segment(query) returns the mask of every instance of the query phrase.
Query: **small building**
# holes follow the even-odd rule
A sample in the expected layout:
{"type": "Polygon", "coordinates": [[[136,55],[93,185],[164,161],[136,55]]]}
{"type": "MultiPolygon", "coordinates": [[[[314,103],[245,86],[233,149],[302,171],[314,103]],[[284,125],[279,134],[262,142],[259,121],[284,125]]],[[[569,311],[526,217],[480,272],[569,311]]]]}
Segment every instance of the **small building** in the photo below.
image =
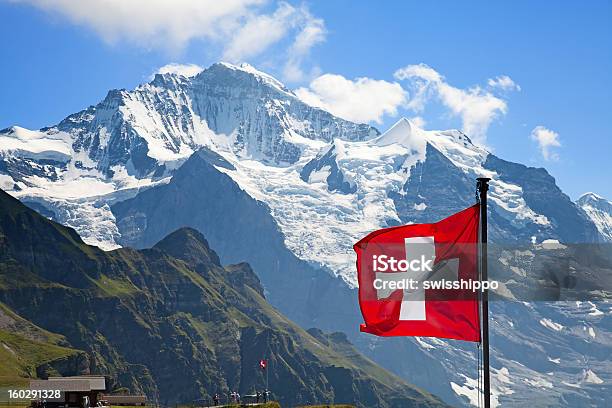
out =
{"type": "Polygon", "coordinates": [[[49,398],[37,400],[38,405],[44,405],[44,408],[57,408],[61,407],[72,408],[88,408],[97,406],[100,394],[107,391],[107,382],[105,376],[76,376],[74,377],[51,377],[47,380],[31,380],[30,385],[31,390],[47,391],[46,395],[51,395],[55,396],[55,392],[59,391],[57,398],[49,398]]]}

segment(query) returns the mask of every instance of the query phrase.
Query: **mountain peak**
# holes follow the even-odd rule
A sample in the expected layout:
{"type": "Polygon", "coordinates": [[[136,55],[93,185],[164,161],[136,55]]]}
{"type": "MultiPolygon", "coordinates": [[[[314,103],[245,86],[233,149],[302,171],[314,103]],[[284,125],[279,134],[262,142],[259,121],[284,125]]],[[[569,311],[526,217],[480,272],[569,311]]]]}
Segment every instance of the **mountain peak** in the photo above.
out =
{"type": "Polygon", "coordinates": [[[603,214],[607,214],[611,218],[610,221],[612,221],[612,201],[608,200],[605,198],[597,194],[592,192],[588,192],[579,197],[579,198],[576,202],[578,205],[588,212],[597,211],[603,214]]]}
{"type": "Polygon", "coordinates": [[[218,256],[210,247],[207,241],[201,233],[193,228],[183,227],[170,234],[157,243],[154,248],[162,251],[173,257],[180,259],[194,265],[204,262],[209,262],[214,264],[220,266],[220,260],[218,256]]]}
{"type": "Polygon", "coordinates": [[[608,201],[603,197],[593,192],[587,192],[580,196],[576,203],[578,203],[582,205],[585,204],[589,204],[608,201]]]}
{"type": "Polygon", "coordinates": [[[603,236],[607,242],[612,242],[612,201],[609,200],[593,192],[589,192],[582,195],[576,202],[577,205],[582,208],[603,236]]]}
{"type": "Polygon", "coordinates": [[[244,62],[238,65],[233,64],[226,62],[219,62],[214,64],[213,64],[207,69],[203,71],[200,75],[204,74],[208,72],[210,73],[222,70],[229,70],[238,73],[242,73],[256,78],[259,82],[272,87],[284,93],[293,95],[293,93],[287,89],[283,83],[271,75],[261,71],[249,64],[244,62]]]}
{"type": "Polygon", "coordinates": [[[456,129],[446,130],[425,130],[417,125],[415,121],[402,117],[384,133],[376,139],[376,144],[380,146],[384,146],[392,144],[399,144],[405,147],[415,147],[415,141],[420,145],[423,141],[432,142],[437,148],[439,144],[457,144],[467,148],[479,149],[471,140],[468,136],[461,131],[456,129]]]}
{"type": "Polygon", "coordinates": [[[376,139],[374,139],[374,143],[378,146],[386,146],[394,144],[398,144],[410,149],[415,149],[423,152],[425,139],[424,131],[418,127],[415,123],[406,118],[403,117],[394,124],[394,125],[376,139]]]}

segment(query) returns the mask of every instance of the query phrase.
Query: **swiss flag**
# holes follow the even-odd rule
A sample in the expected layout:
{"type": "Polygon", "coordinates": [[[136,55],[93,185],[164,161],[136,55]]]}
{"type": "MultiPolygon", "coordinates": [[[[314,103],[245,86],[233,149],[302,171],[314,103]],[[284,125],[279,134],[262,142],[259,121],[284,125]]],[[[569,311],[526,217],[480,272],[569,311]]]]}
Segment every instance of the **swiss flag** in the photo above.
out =
{"type": "Polygon", "coordinates": [[[263,360],[260,360],[259,365],[262,370],[265,370],[267,366],[267,361],[265,359],[261,359],[263,360]]]}
{"type": "Polygon", "coordinates": [[[478,233],[480,206],[477,204],[438,222],[431,224],[415,224],[382,229],[371,233],[353,246],[357,256],[360,307],[365,323],[361,325],[361,331],[380,336],[425,336],[447,338],[479,342],[480,330],[477,292],[464,288],[442,288],[430,283],[443,281],[447,283],[478,280],[478,233]],[[404,266],[415,260],[414,266],[425,265],[431,269],[411,269],[385,268],[381,260],[388,261],[391,257],[404,262],[404,266]],[[410,277],[417,281],[417,287],[396,289],[388,282],[406,282],[410,277]],[[429,288],[424,285],[425,280],[430,282],[429,288]]]}

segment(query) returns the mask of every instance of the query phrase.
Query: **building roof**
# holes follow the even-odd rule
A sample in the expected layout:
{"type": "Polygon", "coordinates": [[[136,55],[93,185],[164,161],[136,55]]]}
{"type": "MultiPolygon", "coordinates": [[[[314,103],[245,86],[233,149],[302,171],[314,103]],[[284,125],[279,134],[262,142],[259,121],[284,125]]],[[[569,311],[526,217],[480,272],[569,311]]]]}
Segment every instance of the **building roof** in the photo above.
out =
{"type": "Polygon", "coordinates": [[[59,380],[52,380],[54,381],[46,380],[30,380],[30,390],[55,390],[73,392],[87,392],[91,391],[90,382],[84,379],[65,379],[59,380]]]}

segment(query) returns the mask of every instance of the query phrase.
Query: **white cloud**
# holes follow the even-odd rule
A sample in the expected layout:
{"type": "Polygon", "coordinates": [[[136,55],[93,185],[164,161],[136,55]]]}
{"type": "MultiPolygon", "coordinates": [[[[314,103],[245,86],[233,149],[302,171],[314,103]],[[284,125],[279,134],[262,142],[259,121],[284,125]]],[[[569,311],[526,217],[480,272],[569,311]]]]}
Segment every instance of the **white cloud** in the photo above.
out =
{"type": "Polygon", "coordinates": [[[304,73],[301,67],[303,60],[310,52],[313,46],[325,40],[326,32],[325,26],[323,20],[314,17],[306,11],[304,11],[304,24],[288,51],[288,59],[284,68],[284,77],[290,81],[301,81],[304,77],[304,73]]]}
{"type": "Polygon", "coordinates": [[[159,68],[155,73],[164,74],[170,73],[172,74],[176,74],[188,77],[194,76],[200,73],[204,68],[198,65],[194,64],[186,64],[170,63],[159,68]]]}
{"type": "Polygon", "coordinates": [[[15,2],[25,3],[65,18],[72,23],[91,29],[107,43],[114,44],[124,41],[147,49],[160,49],[175,55],[179,53],[193,40],[204,40],[209,45],[219,46],[219,55],[232,62],[239,62],[260,55],[283,40],[287,39],[285,70],[288,79],[303,77],[301,64],[313,45],[325,40],[324,20],[313,17],[305,6],[295,7],[284,1],[266,0],[90,0],[83,1],[63,0],[11,0],[15,2]],[[270,13],[270,5],[276,7],[270,13]]]}
{"type": "Polygon", "coordinates": [[[146,47],[170,49],[183,48],[190,40],[198,38],[213,39],[222,39],[255,7],[262,4],[262,0],[172,0],[91,0],[83,1],[61,0],[16,0],[16,1],[30,4],[41,9],[59,14],[75,24],[90,28],[107,42],[114,43],[123,40],[146,47]]]}
{"type": "Polygon", "coordinates": [[[514,91],[512,90],[520,91],[521,87],[512,80],[509,76],[505,75],[501,75],[496,77],[497,78],[488,79],[487,84],[492,88],[497,88],[506,91],[514,91]]]}
{"type": "Polygon", "coordinates": [[[433,97],[437,97],[450,111],[452,115],[460,117],[462,122],[463,131],[478,143],[486,144],[486,132],[494,119],[507,112],[507,104],[505,100],[478,86],[471,87],[466,89],[458,88],[447,83],[444,77],[432,68],[424,64],[409,65],[396,71],[393,76],[397,79],[409,81],[413,91],[412,97],[406,106],[416,112],[422,112],[426,105],[433,97]]]}
{"type": "Polygon", "coordinates": [[[345,119],[363,123],[373,121],[381,124],[384,115],[395,116],[399,107],[407,103],[407,93],[398,83],[366,78],[348,79],[340,75],[330,74],[324,74],[310,82],[309,86],[300,88],[295,91],[300,98],[310,105],[320,107],[336,115],[345,119]]]}
{"type": "Polygon", "coordinates": [[[551,151],[552,148],[559,147],[561,146],[558,133],[554,131],[543,126],[536,126],[531,133],[531,139],[537,142],[540,149],[542,155],[545,160],[558,160],[559,156],[556,152],[551,151]]]}

